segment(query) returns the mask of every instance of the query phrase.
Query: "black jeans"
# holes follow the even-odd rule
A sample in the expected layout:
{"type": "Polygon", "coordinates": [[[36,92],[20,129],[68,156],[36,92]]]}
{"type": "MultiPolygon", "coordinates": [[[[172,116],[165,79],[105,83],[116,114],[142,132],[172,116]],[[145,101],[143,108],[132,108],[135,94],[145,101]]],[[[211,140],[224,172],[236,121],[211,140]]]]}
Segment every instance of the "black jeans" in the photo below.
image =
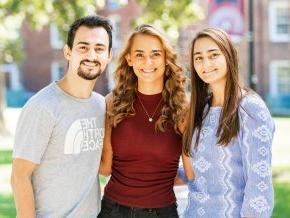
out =
{"type": "Polygon", "coordinates": [[[104,197],[103,198],[101,204],[101,210],[97,218],[179,218],[176,204],[173,204],[167,207],[159,208],[137,208],[124,206],[110,200],[104,197]]]}

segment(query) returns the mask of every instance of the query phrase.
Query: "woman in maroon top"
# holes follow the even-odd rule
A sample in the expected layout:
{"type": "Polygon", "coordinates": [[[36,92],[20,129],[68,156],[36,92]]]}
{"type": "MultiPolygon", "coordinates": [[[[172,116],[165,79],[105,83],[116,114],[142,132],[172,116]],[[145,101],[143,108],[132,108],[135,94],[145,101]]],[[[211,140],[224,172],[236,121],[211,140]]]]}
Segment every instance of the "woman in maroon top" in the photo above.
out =
{"type": "MultiPolygon", "coordinates": [[[[181,67],[176,64],[176,54],[168,41],[160,31],[150,25],[142,25],[132,33],[124,50],[121,54],[116,72],[116,88],[106,97],[107,107],[107,113],[105,139],[100,169],[100,173],[104,175],[111,175],[109,182],[106,186],[99,218],[156,217],[173,218],[178,217],[173,187],[182,150],[182,126],[186,106],[184,87],[185,80],[181,67]]],[[[191,169],[187,161],[184,165],[190,178],[191,169]]],[[[189,160],[183,155],[183,159],[189,160]]]]}

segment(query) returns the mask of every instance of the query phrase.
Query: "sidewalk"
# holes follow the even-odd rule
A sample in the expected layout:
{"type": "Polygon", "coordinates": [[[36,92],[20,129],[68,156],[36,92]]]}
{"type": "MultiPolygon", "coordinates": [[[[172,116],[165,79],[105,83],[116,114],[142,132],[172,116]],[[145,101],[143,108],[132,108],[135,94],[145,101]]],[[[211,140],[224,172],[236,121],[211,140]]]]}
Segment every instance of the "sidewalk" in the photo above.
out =
{"type": "Polygon", "coordinates": [[[177,200],[178,210],[179,216],[182,217],[182,215],[185,209],[186,209],[187,203],[187,199],[188,191],[187,186],[183,185],[185,186],[175,186],[174,189],[177,200]]]}

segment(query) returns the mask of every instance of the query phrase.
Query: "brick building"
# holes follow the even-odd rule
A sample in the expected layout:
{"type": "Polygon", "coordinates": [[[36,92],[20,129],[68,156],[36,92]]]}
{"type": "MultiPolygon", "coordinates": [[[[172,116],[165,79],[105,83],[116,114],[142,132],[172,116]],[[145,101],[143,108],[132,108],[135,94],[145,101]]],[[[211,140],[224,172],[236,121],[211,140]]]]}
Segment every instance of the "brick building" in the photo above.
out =
{"type": "Polygon", "coordinates": [[[255,70],[258,76],[258,82],[257,91],[264,97],[274,113],[281,114],[290,114],[290,0],[261,0],[259,1],[254,1],[255,5],[255,37],[256,41],[255,52],[255,60],[256,58],[255,70]]]}
{"type": "MultiPolygon", "coordinates": [[[[21,32],[24,42],[24,47],[25,59],[21,67],[22,77],[22,83],[26,90],[30,92],[36,92],[53,81],[62,77],[66,69],[66,62],[63,56],[63,52],[62,50],[64,43],[57,29],[54,25],[44,27],[41,31],[37,32],[30,29],[28,24],[24,23],[22,27],[21,32]]],[[[111,21],[114,27],[113,38],[113,49],[115,56],[121,45],[123,38],[130,29],[130,24],[132,19],[141,15],[141,9],[133,0],[129,0],[123,5],[118,4],[114,1],[107,1],[104,9],[98,12],[99,15],[107,16],[111,21]]],[[[97,81],[95,89],[99,93],[104,94],[108,93],[109,87],[113,85],[110,79],[109,83],[108,80],[114,68],[114,63],[112,63],[106,71],[97,81]]]]}
{"type": "MultiPolygon", "coordinates": [[[[254,20],[255,64],[254,71],[257,76],[257,92],[266,100],[272,111],[281,114],[290,114],[290,0],[260,0],[254,1],[254,20]]],[[[62,51],[63,43],[60,39],[57,29],[53,25],[46,27],[40,32],[35,32],[31,31],[25,22],[22,28],[22,34],[24,42],[24,51],[26,56],[25,60],[20,68],[21,76],[21,81],[26,91],[33,92],[37,91],[52,81],[62,77],[66,67],[66,63],[63,58],[62,51]]],[[[122,46],[122,42],[126,37],[131,28],[130,25],[133,19],[142,15],[142,8],[139,7],[134,0],[119,1],[107,0],[104,9],[97,13],[106,16],[114,23],[113,44],[114,56],[116,57],[122,46]]],[[[178,40],[178,48],[183,65],[188,68],[188,53],[189,43],[191,39],[198,30],[208,25],[208,1],[198,0],[192,0],[200,5],[206,15],[205,19],[183,28],[180,32],[180,36],[178,40]]],[[[249,82],[248,57],[248,36],[247,32],[248,22],[248,14],[249,0],[243,0],[244,8],[244,33],[236,43],[240,58],[240,69],[245,83],[249,82]]],[[[112,73],[115,68],[115,62],[113,62],[107,71],[97,82],[96,88],[98,92],[105,94],[113,85],[112,73]]],[[[217,2],[237,2],[237,0],[211,0],[217,2]]]]}

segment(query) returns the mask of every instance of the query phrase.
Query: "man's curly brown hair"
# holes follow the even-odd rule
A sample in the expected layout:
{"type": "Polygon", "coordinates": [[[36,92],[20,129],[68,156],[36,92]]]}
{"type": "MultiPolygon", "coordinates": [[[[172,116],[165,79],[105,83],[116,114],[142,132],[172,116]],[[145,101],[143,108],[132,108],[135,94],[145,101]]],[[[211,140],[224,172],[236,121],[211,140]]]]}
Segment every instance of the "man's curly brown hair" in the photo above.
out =
{"type": "Polygon", "coordinates": [[[167,122],[173,122],[175,131],[179,133],[179,125],[183,120],[184,115],[185,95],[184,85],[185,79],[182,69],[176,62],[177,55],[173,48],[163,33],[147,23],[136,28],[134,32],[129,37],[126,47],[120,54],[118,62],[118,66],[115,72],[116,87],[112,90],[112,100],[111,111],[108,112],[111,119],[111,123],[114,127],[124,119],[124,118],[135,115],[133,104],[136,99],[138,82],[138,79],[133,70],[133,67],[129,66],[126,59],[126,55],[130,52],[134,37],[141,34],[153,36],[159,39],[164,49],[165,53],[166,64],[164,78],[164,87],[162,92],[163,106],[161,110],[161,114],[155,124],[155,129],[163,132],[165,131],[167,122]]]}

